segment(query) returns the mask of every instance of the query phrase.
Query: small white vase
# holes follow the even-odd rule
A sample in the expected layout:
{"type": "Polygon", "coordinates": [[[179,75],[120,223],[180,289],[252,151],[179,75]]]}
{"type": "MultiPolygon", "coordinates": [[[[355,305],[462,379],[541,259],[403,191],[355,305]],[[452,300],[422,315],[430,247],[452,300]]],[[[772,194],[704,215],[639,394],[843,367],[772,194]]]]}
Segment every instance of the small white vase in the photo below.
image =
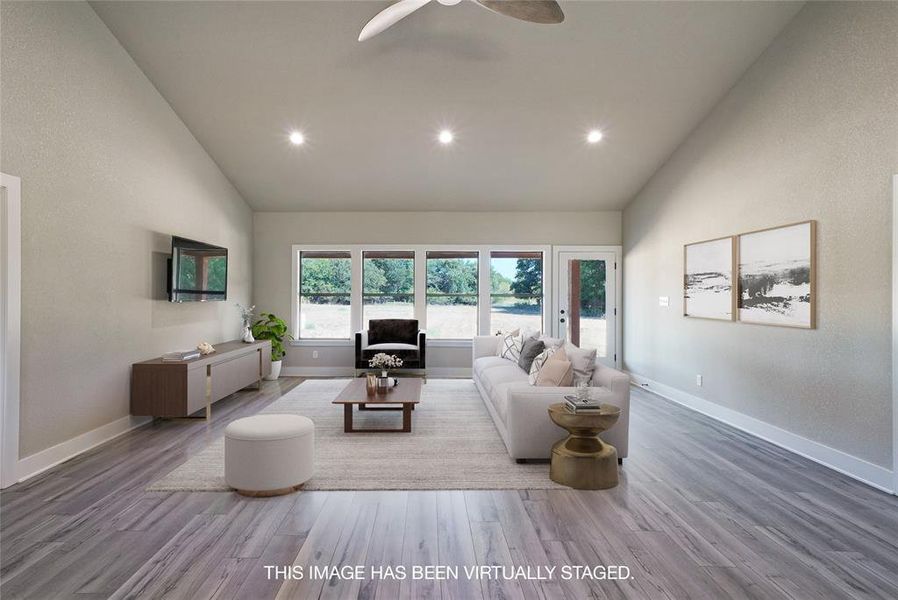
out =
{"type": "Polygon", "coordinates": [[[251,343],[255,342],[250,326],[244,326],[244,330],[242,340],[245,343],[251,343]]]}
{"type": "Polygon", "coordinates": [[[282,368],[282,360],[271,361],[271,370],[269,374],[264,377],[264,379],[269,381],[273,381],[278,379],[282,368]]]}

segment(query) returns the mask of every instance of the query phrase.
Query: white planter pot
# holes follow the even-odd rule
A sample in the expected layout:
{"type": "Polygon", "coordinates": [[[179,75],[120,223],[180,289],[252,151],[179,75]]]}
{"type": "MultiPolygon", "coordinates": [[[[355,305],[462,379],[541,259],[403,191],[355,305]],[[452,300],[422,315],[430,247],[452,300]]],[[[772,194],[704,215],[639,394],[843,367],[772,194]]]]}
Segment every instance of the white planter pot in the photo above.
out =
{"type": "Polygon", "coordinates": [[[282,366],[282,360],[276,361],[271,361],[271,370],[269,374],[264,377],[264,379],[270,381],[277,380],[280,374],[282,366]]]}

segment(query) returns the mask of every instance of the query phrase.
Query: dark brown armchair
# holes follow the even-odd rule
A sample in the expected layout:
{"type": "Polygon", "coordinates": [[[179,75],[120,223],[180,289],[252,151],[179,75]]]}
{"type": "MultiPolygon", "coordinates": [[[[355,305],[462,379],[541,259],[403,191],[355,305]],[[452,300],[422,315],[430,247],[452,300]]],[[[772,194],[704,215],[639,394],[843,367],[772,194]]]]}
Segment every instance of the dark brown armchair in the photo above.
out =
{"type": "Polygon", "coordinates": [[[414,319],[371,319],[369,323],[369,329],[355,333],[355,369],[369,369],[368,362],[375,354],[384,353],[397,356],[403,361],[403,369],[425,369],[426,334],[424,330],[418,329],[418,321],[414,319]]]}

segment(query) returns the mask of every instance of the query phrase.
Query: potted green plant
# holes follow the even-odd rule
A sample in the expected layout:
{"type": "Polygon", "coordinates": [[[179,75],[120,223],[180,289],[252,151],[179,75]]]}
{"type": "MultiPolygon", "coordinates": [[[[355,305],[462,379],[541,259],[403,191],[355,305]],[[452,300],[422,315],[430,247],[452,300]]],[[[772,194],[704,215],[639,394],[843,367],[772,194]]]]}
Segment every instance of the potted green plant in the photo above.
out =
{"type": "Polygon", "coordinates": [[[270,340],[271,344],[271,371],[269,375],[264,378],[267,380],[276,380],[279,376],[282,366],[282,360],[286,353],[284,346],[284,341],[288,339],[294,339],[287,333],[288,327],[284,320],[271,313],[261,313],[260,317],[252,326],[252,334],[256,340],[270,340]]]}

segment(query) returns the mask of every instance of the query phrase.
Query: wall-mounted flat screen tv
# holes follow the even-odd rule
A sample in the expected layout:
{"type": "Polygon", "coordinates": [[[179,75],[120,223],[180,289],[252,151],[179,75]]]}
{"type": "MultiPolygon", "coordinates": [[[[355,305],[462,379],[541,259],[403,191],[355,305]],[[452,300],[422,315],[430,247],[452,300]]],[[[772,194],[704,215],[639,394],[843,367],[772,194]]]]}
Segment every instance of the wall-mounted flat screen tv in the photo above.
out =
{"type": "Polygon", "coordinates": [[[222,301],[227,300],[228,249],[184,238],[172,236],[172,257],[170,261],[169,298],[171,302],[189,302],[222,301]]]}

